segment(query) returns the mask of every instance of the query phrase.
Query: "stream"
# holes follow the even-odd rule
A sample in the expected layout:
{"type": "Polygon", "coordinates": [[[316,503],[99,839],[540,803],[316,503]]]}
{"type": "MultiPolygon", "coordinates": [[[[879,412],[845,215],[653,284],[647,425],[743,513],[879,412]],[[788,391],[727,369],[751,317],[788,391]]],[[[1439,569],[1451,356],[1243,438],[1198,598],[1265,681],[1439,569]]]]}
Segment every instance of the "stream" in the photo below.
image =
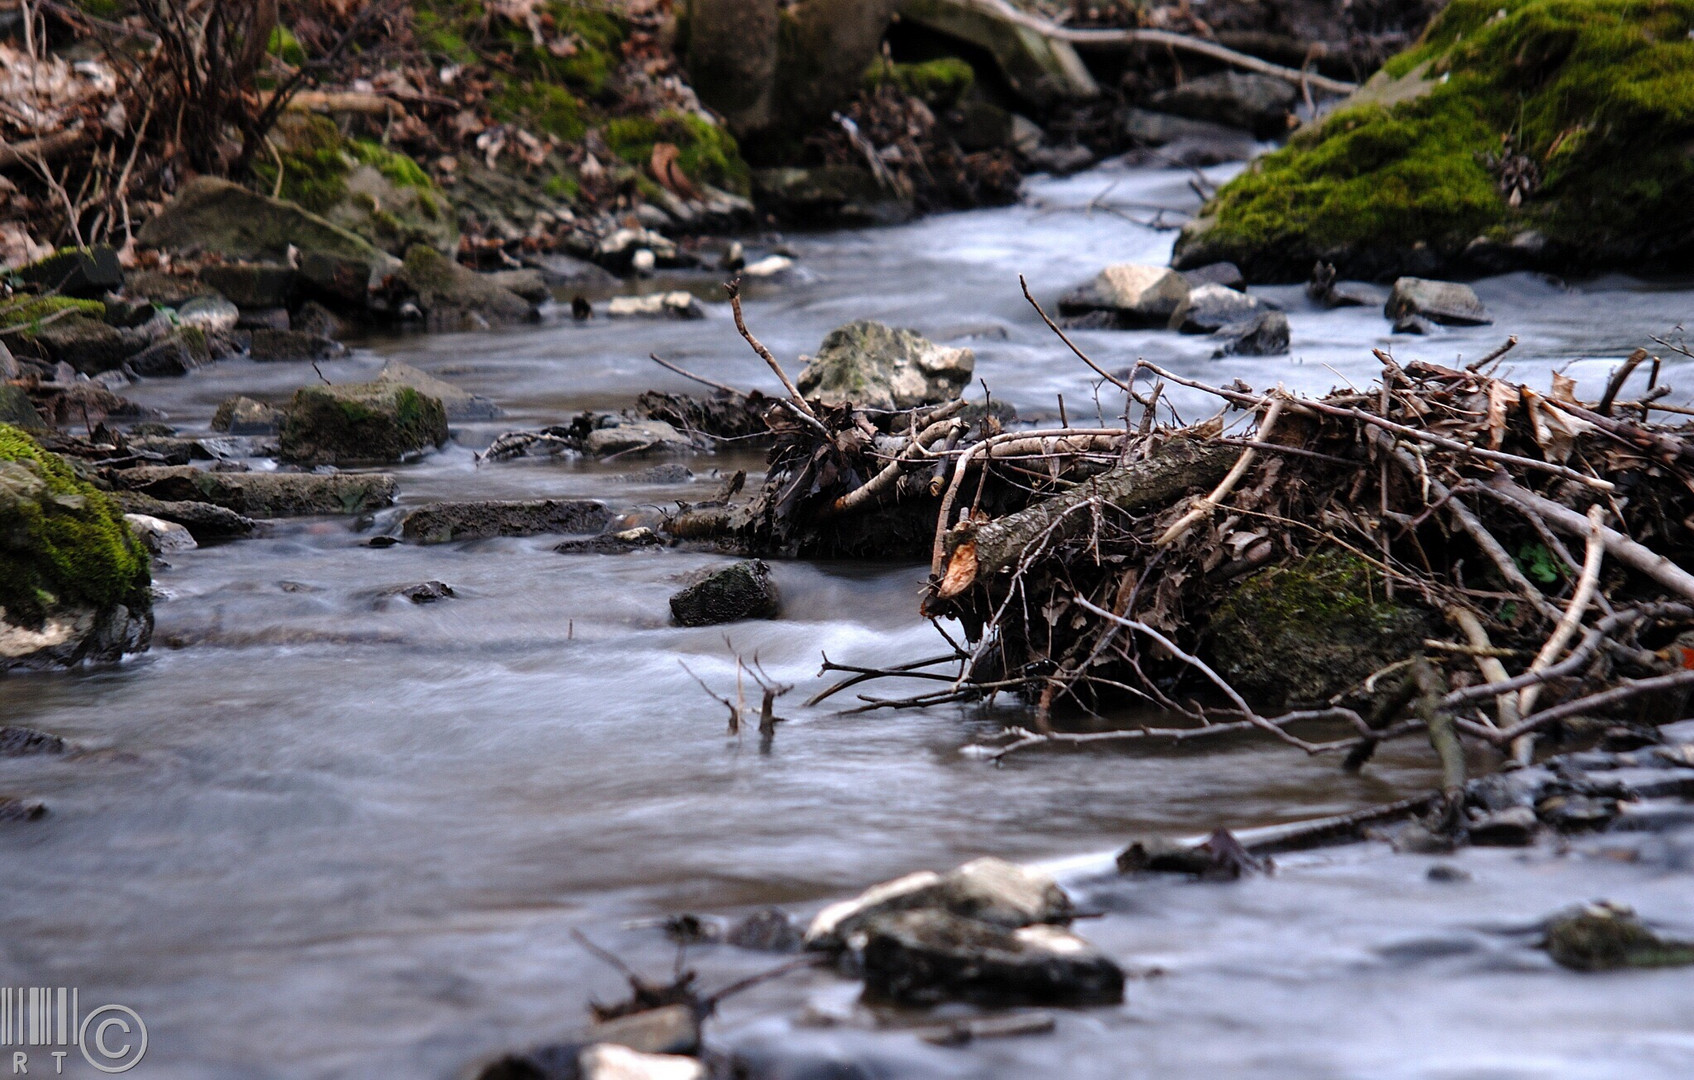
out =
{"type": "MultiPolygon", "coordinates": [[[[685,911],[732,915],[775,903],[799,914],[908,870],[945,869],[980,854],[1054,863],[1092,918],[1077,926],[1134,975],[1121,1007],[1061,1013],[1056,1033],[945,1048],[860,1022],[855,984],[821,973],[793,975],[729,999],[706,1029],[714,1046],[860,1063],[860,1072],[769,1075],[1507,1080],[1694,1076],[1694,970],[1573,975],[1533,948],[1536,920],[1574,902],[1610,897],[1681,936],[1694,935],[1694,827],[1432,859],[1369,844],[1278,859],[1277,874],[1227,885],[1113,881],[1101,856],[1140,834],[1179,836],[1340,813],[1428,789],[1436,770],[1429,747],[1402,740],[1358,776],[1258,740],[1177,750],[1032,751],[993,767],[959,751],[1019,715],[1013,703],[839,715],[848,698],[809,709],[821,657],[879,665],[947,651],[916,607],[926,568],[902,564],[776,563],[783,618],[700,630],[671,627],[666,599],[686,573],[725,559],[671,550],[612,556],[555,554],[556,536],[375,550],[364,543],[408,508],[443,499],[591,496],[622,512],[704,498],[750,455],[686,457],[694,480],[653,484],[632,476],[654,462],[523,461],[478,467],[472,455],[503,430],[557,423],[583,408],[625,408],[642,389],[695,389],[647,359],[649,351],[725,384],[774,388],[705,275],[691,276],[710,313],[700,322],[571,321],[567,304],[535,328],[372,340],[321,369],[334,382],[364,379],[395,357],[497,401],[504,419],[455,425],[455,442],[398,474],[401,501],[361,532],[347,519],[280,520],[264,537],[170,556],[152,651],[111,670],[13,677],[0,684],[0,722],[59,733],[80,749],[61,758],[0,758],[0,790],[46,801],[46,820],[0,827],[0,979],[12,986],[79,986],[83,1002],[121,1002],[146,1020],[150,1044],[136,1078],[449,1078],[496,1052],[569,1036],[589,1002],[623,996],[622,978],[571,939],[578,929],[656,979],[669,973],[676,950],[644,920],[685,911]],[[732,695],[738,652],[793,686],[773,746],[725,735],[725,711],[688,674],[732,695]],[[455,599],[416,606],[384,590],[433,579],[451,585],[455,599]],[[1437,860],[1469,871],[1457,884],[1427,880],[1437,860]]],[[[1165,262],[1175,234],[1138,225],[1147,205],[1193,209],[1188,172],[1105,165],[1077,177],[1032,180],[1024,203],[875,230],[786,238],[800,257],[790,280],[749,287],[748,323],[792,371],[834,325],[870,317],[977,350],[979,377],[1026,417],[1095,415],[1095,378],[1041,324],[1019,293],[1018,274],[1048,303],[1110,262],[1165,262]]],[[[1525,273],[1477,282],[1496,324],[1393,339],[1379,309],[1316,310],[1295,287],[1254,290],[1289,309],[1292,356],[1211,360],[1212,340],[1160,332],[1078,332],[1077,344],[1114,372],[1142,357],[1204,379],[1315,393],[1377,377],[1372,347],[1446,364],[1478,357],[1517,334],[1503,371],[1539,387],[1561,366],[1591,395],[1621,357],[1694,315],[1694,288],[1611,277],[1570,286],[1525,273]]],[[[232,362],[127,391],[186,431],[204,430],[218,402],[240,393],[276,401],[315,377],[309,365],[232,362]]],[[[712,988],[774,965],[768,956],[705,945],[686,958],[712,988]]],[[[1215,411],[1199,394],[1170,395],[1187,420],[1215,411]]],[[[1675,359],[1661,379],[1694,386],[1694,364],[1675,359]]],[[[1122,413],[1121,396],[1100,394],[1103,418],[1122,413]]],[[[97,1076],[72,1054],[65,1075],[97,1076]]],[[[893,697],[920,684],[867,687],[893,697]]]]}

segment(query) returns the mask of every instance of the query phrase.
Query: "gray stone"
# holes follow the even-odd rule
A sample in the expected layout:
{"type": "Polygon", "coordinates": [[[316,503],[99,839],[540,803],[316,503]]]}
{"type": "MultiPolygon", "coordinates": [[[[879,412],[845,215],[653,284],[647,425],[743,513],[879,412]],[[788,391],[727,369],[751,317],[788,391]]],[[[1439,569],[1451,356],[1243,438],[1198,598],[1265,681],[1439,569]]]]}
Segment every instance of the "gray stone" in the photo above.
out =
{"type": "Polygon", "coordinates": [[[1173,312],[1168,323],[1169,328],[1191,334],[1216,332],[1227,326],[1252,322],[1271,308],[1255,296],[1218,284],[1203,284],[1191,290],[1173,312]]]}
{"type": "Polygon", "coordinates": [[[1035,925],[1012,930],[937,910],[914,910],[877,917],[866,926],[863,962],[867,997],[911,1005],[931,1005],[956,999],[990,1006],[1115,1004],[1123,999],[1124,973],[1113,960],[1070,931],[1050,925],[1035,925]]]}
{"type": "MultiPolygon", "coordinates": [[[[145,466],[112,473],[113,484],[121,490],[143,494],[168,503],[183,502],[209,503],[249,517],[281,517],[332,514],[354,515],[393,504],[397,486],[393,475],[372,473],[306,473],[215,471],[198,469],[191,466],[145,466]]],[[[139,510],[170,520],[180,519],[163,510],[139,510]]],[[[192,532],[196,530],[191,522],[182,521],[192,532]]]]}
{"type": "Polygon", "coordinates": [[[203,266],[199,272],[200,280],[243,309],[263,309],[286,308],[291,301],[299,281],[298,271],[284,262],[265,262],[251,263],[238,262],[203,266]]]}
{"type": "Polygon", "coordinates": [[[755,618],[772,619],[780,614],[781,604],[779,592],[771,579],[768,565],[761,560],[749,560],[705,572],[669,599],[673,621],[680,626],[692,627],[714,625],[755,618]]]}
{"type": "Polygon", "coordinates": [[[46,426],[27,393],[22,387],[0,382],[0,423],[10,424],[31,431],[44,431],[46,426]]]}
{"type": "Polygon", "coordinates": [[[1538,827],[1538,823],[1535,811],[1529,807],[1517,806],[1487,814],[1469,825],[1469,836],[1472,843],[1481,846],[1525,846],[1533,844],[1538,827]]]}
{"type": "Polygon", "coordinates": [[[795,382],[803,396],[829,404],[850,404],[859,408],[883,411],[912,408],[949,401],[959,397],[971,382],[975,359],[973,350],[938,345],[911,330],[895,329],[877,322],[861,321],[839,327],[824,338],[816,356],[810,359],[795,382]]]}
{"type": "Polygon", "coordinates": [[[519,537],[553,533],[591,533],[604,529],[610,521],[610,513],[604,503],[588,500],[545,500],[448,502],[434,504],[409,512],[401,523],[401,534],[406,540],[423,544],[431,544],[499,537],[519,537]]]}
{"type": "Polygon", "coordinates": [[[461,265],[431,248],[416,244],[408,252],[396,278],[417,296],[418,303],[427,316],[430,328],[438,330],[466,330],[530,320],[534,317],[534,306],[500,284],[461,265]]]}
{"type": "Polygon", "coordinates": [[[545,284],[549,286],[558,286],[576,290],[599,291],[610,289],[618,284],[617,277],[595,263],[562,254],[535,256],[530,265],[540,273],[545,284]]]}
{"type": "Polygon", "coordinates": [[[583,441],[586,453],[599,457],[646,451],[674,451],[692,448],[688,438],[670,424],[659,420],[626,420],[617,424],[592,430],[583,441]]]}
{"type": "Polygon", "coordinates": [[[55,755],[64,753],[68,748],[66,741],[58,736],[25,727],[6,726],[0,728],[0,756],[14,756],[55,755]]]}
{"type": "Polygon", "coordinates": [[[138,513],[183,525],[199,543],[245,538],[258,534],[259,527],[256,521],[225,507],[205,502],[186,500],[161,500],[137,491],[118,491],[114,497],[125,513],[138,513]]]}
{"type": "Polygon", "coordinates": [[[193,325],[170,329],[165,335],[130,358],[125,366],[137,376],[146,378],[180,376],[205,365],[227,353],[230,339],[219,334],[213,335],[193,325]]]}
{"type": "Polygon", "coordinates": [[[279,431],[284,414],[280,409],[242,396],[221,402],[210,424],[212,430],[226,432],[232,435],[273,435],[279,431]]]}
{"type": "Polygon", "coordinates": [[[1400,277],[1395,283],[1384,310],[1387,318],[1397,321],[1414,314],[1447,325],[1483,325],[1492,323],[1492,319],[1472,288],[1464,284],[1411,277],[1400,277]]]}
{"type": "Polygon", "coordinates": [[[176,319],[180,325],[198,329],[207,334],[226,333],[234,330],[241,314],[236,305],[221,297],[206,296],[191,299],[177,309],[176,319]]]}
{"type": "Polygon", "coordinates": [[[1073,911],[1070,899],[1048,874],[992,857],[969,862],[945,875],[922,871],[878,885],[853,899],[832,904],[818,913],[807,930],[805,941],[808,948],[829,949],[846,947],[871,919],[905,910],[934,909],[1010,929],[1035,924],[1068,922],[1073,911]]]}
{"type": "Polygon", "coordinates": [[[282,459],[299,464],[365,465],[397,462],[445,443],[449,436],[445,412],[440,400],[398,383],[379,381],[361,384],[315,385],[297,389],[287,408],[279,442],[282,459]]]}
{"type": "Polygon", "coordinates": [[[511,292],[532,304],[540,304],[551,298],[551,291],[545,278],[540,271],[528,268],[519,268],[492,272],[485,275],[490,282],[511,292]]]}
{"type": "Polygon", "coordinates": [[[1093,281],[1060,299],[1059,312],[1068,316],[1102,312],[1108,313],[1116,326],[1127,329],[1164,327],[1188,295],[1191,287],[1181,275],[1167,267],[1141,264],[1118,264],[1105,268],[1093,281]]]}
{"type": "Polygon", "coordinates": [[[1257,152],[1258,144],[1250,132],[1237,128],[1146,110],[1133,108],[1125,111],[1125,133],[1142,146],[1160,148],[1159,153],[1139,155],[1156,163],[1203,167],[1226,162],[1248,160],[1257,152]]]}
{"type": "Polygon", "coordinates": [[[1226,356],[1269,356],[1287,354],[1290,348],[1290,329],[1287,316],[1279,311],[1263,311],[1249,321],[1224,327],[1218,334],[1226,340],[1214,353],[1214,358],[1226,356]]]}
{"type": "Polygon", "coordinates": [[[1179,272],[1192,288],[1208,284],[1222,285],[1235,290],[1244,290],[1246,286],[1245,278],[1239,268],[1232,262],[1219,262],[1179,272]]]}
{"type": "Polygon", "coordinates": [[[1392,333],[1400,335],[1426,336],[1437,332],[1436,324],[1424,316],[1413,314],[1408,314],[1400,317],[1395,320],[1392,327],[1392,333]]]}
{"type": "Polygon", "coordinates": [[[653,528],[642,526],[592,537],[564,541],[554,547],[554,551],[566,554],[624,554],[637,550],[665,546],[666,541],[653,528]]]}
{"type": "Polygon", "coordinates": [[[295,330],[259,329],[252,331],[249,352],[250,358],[257,362],[301,362],[339,358],[347,355],[348,349],[339,342],[327,337],[295,330]]]}
{"type": "Polygon", "coordinates": [[[181,524],[146,515],[126,513],[124,517],[131,530],[148,550],[155,555],[168,555],[197,548],[198,544],[190,532],[181,524]]]}
{"type": "Polygon", "coordinates": [[[1288,120],[1298,96],[1297,88],[1285,80],[1263,75],[1231,71],[1187,80],[1177,86],[1154,94],[1150,103],[1157,109],[1190,118],[1250,131],[1257,137],[1265,138],[1288,133],[1288,120]]]}
{"type": "Polygon", "coordinates": [[[142,343],[130,335],[97,319],[81,314],[75,314],[55,319],[29,332],[28,341],[50,361],[69,364],[78,373],[94,375],[118,368],[141,348],[142,343]]]}
{"type": "Polygon", "coordinates": [[[767,208],[781,221],[812,227],[887,225],[909,221],[916,213],[914,203],[885,190],[867,168],[854,165],[827,165],[812,167],[779,167],[754,170],[752,178],[754,190],[760,206],[767,208]]]}
{"type": "Polygon", "coordinates": [[[449,420],[487,420],[502,417],[503,411],[490,399],[471,393],[444,380],[437,378],[401,361],[388,360],[377,376],[378,382],[388,382],[411,387],[421,393],[440,400],[449,420]]]}

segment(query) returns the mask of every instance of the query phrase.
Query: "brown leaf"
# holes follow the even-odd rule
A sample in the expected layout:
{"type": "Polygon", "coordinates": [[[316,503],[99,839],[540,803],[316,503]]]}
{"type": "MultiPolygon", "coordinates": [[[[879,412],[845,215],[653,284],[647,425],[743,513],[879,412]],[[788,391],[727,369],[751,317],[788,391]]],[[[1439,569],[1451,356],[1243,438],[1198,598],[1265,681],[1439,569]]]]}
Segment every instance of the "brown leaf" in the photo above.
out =
{"type": "Polygon", "coordinates": [[[654,179],[671,192],[684,200],[697,201],[702,197],[699,190],[682,170],[678,162],[680,151],[675,145],[667,142],[654,143],[649,166],[654,179]]]}

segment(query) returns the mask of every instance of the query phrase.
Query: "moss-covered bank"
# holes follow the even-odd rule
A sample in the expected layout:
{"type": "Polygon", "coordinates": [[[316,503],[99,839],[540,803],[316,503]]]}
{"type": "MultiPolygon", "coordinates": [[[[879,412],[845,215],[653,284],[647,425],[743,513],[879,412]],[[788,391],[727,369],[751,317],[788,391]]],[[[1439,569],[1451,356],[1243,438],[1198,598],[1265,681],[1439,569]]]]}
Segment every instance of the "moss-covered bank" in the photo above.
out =
{"type": "Polygon", "coordinates": [[[1523,264],[1565,270],[1620,266],[1636,269],[1672,268],[1694,255],[1694,0],[1454,0],[1416,46],[1393,59],[1355,98],[1226,185],[1178,240],[1175,260],[1179,268],[1228,259],[1259,281],[1300,281],[1318,259],[1335,262],[1344,276],[1369,277],[1457,270],[1490,271],[1523,264]]]}

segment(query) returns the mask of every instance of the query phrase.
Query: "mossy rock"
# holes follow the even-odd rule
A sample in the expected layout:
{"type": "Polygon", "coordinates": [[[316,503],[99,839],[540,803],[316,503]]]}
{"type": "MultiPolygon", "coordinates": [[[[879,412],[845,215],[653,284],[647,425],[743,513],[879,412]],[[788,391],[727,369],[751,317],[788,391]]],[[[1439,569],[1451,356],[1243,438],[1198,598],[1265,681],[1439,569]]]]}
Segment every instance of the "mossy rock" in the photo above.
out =
{"type": "Polygon", "coordinates": [[[633,116],[615,118],[604,124],[603,135],[608,147],[619,159],[642,168],[650,162],[654,145],[663,142],[673,144],[679,149],[676,164],[689,178],[744,196],[751,191],[750,172],[740,153],[737,142],[727,129],[701,116],[668,111],[655,117],[633,116]]]}
{"type": "Polygon", "coordinates": [[[461,265],[431,248],[419,244],[408,251],[398,276],[402,283],[416,294],[419,304],[427,314],[432,328],[440,330],[468,329],[526,320],[532,317],[535,309],[531,304],[496,282],[461,265]]]}
{"type": "Polygon", "coordinates": [[[874,61],[865,71],[864,82],[867,89],[875,89],[885,85],[893,85],[908,95],[922,101],[932,109],[943,110],[955,108],[974,85],[975,73],[969,63],[956,57],[943,57],[919,63],[891,63],[881,60],[874,61]]]}
{"type": "Polygon", "coordinates": [[[109,245],[100,244],[87,248],[67,248],[11,271],[13,276],[46,292],[72,297],[95,298],[124,287],[124,275],[116,250],[109,245]]]}
{"type": "Polygon", "coordinates": [[[1685,264],[1694,246],[1694,81],[1694,0],[1454,0],[1414,47],[1395,58],[1349,102],[1223,187],[1176,243],[1175,265],[1182,268],[1230,260],[1256,281],[1303,281],[1316,260],[1333,262],[1344,277],[1387,277],[1501,267],[1489,260],[1504,256],[1551,269],[1627,266],[1636,270],[1685,264]],[[1540,178],[1515,206],[1502,187],[1500,157],[1521,154],[1514,166],[1540,178]]]}
{"type": "Polygon", "coordinates": [[[1286,702],[1317,702],[1360,683],[1376,670],[1418,652],[1433,628],[1428,612],[1386,600],[1381,581],[1367,563],[1342,551],[1320,551],[1289,565],[1261,571],[1240,584],[1222,603],[1211,620],[1207,652],[1212,664],[1251,701],[1273,706],[1286,702]]]}
{"type": "Polygon", "coordinates": [[[116,368],[139,349],[137,342],[105,322],[106,308],[100,301],[75,299],[58,296],[31,296],[0,303],[0,327],[14,331],[8,337],[20,353],[52,362],[64,361],[83,374],[96,374],[116,368]]]}
{"type": "Polygon", "coordinates": [[[149,561],[112,499],[77,476],[68,463],[43,448],[19,427],[0,423],[0,668],[74,663],[86,659],[107,660],[144,647],[152,627],[149,561]]]}
{"type": "Polygon", "coordinates": [[[958,397],[971,382],[975,359],[973,350],[941,346],[908,329],[896,329],[874,321],[862,320],[836,328],[825,337],[816,354],[798,376],[797,386],[804,396],[833,405],[850,404],[859,408],[888,411],[944,402],[958,397]]]}
{"type": "Polygon", "coordinates": [[[170,204],[142,227],[136,239],[140,245],[174,251],[219,253],[227,258],[275,261],[287,260],[291,246],[301,253],[303,263],[308,256],[333,262],[374,268],[391,265],[393,260],[363,238],[290,201],[265,197],[229,182],[201,176],[185,185],[170,204]]]}
{"type": "Polygon", "coordinates": [[[1584,971],[1682,966],[1694,964],[1694,943],[1665,939],[1641,922],[1631,910],[1620,905],[1605,902],[1584,906],[1550,920],[1543,946],[1554,960],[1564,967],[1584,971]]]}
{"type": "Polygon", "coordinates": [[[402,385],[380,381],[362,384],[305,387],[297,391],[290,402],[280,434],[281,457],[291,462],[312,465],[364,465],[392,463],[445,443],[449,435],[442,401],[402,385]]]}

